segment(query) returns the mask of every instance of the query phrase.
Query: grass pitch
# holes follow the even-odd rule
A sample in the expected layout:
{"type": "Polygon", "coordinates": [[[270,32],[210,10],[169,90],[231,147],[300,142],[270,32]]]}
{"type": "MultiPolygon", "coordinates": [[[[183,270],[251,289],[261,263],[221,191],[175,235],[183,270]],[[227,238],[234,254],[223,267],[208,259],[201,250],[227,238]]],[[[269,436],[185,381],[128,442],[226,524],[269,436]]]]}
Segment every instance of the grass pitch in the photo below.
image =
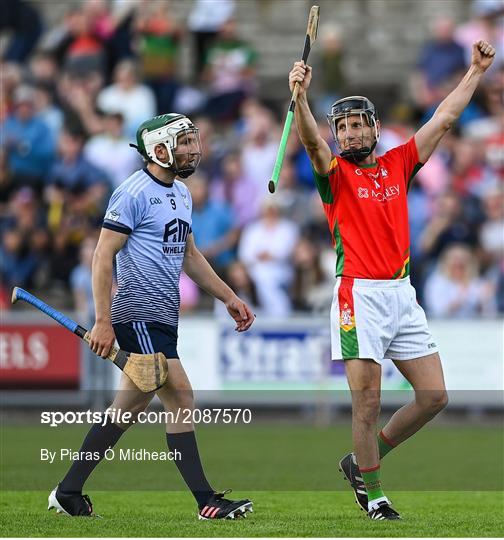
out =
{"type": "Polygon", "coordinates": [[[186,492],[92,492],[92,503],[103,519],[71,518],[46,511],[47,492],[2,492],[0,530],[2,536],[23,537],[37,536],[42,537],[260,537],[378,537],[382,536],[403,537],[441,536],[446,537],[498,537],[504,535],[502,493],[462,492],[391,492],[390,496],[402,514],[403,520],[399,522],[377,522],[369,520],[355,505],[350,492],[269,492],[239,493],[253,498],[255,511],[245,519],[230,521],[197,521],[193,498],[186,492]]]}
{"type": "MultiPolygon", "coordinates": [[[[337,471],[337,461],[350,447],[350,426],[344,425],[324,428],[295,424],[257,424],[244,426],[198,426],[197,431],[202,459],[210,481],[217,489],[234,488],[233,498],[250,497],[254,502],[254,512],[245,519],[213,522],[197,520],[195,503],[183,484],[173,463],[159,462],[102,462],[88,481],[85,490],[91,497],[95,510],[103,519],[71,518],[47,511],[47,496],[66,471],[70,463],[59,460],[52,464],[40,462],[40,447],[78,449],[89,426],[72,426],[54,429],[38,425],[0,425],[0,535],[19,537],[281,537],[378,537],[382,536],[413,537],[431,536],[494,537],[504,536],[503,427],[466,425],[450,426],[438,424],[427,427],[388,455],[382,463],[385,490],[404,519],[399,522],[372,522],[359,510],[347,485],[337,471]]],[[[123,436],[117,447],[162,450],[166,448],[162,426],[137,426],[123,436]]]]}

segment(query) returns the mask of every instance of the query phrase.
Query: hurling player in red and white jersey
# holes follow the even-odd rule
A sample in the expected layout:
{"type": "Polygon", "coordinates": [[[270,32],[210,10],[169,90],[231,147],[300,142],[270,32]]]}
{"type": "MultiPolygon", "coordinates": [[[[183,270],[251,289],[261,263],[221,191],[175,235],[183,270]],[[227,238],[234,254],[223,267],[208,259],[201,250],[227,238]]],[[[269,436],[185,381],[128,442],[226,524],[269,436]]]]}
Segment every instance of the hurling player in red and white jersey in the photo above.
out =
{"type": "Polygon", "coordinates": [[[352,396],[352,430],[354,451],[341,459],[340,468],[351,485],[358,503],[371,519],[400,519],[382,490],[380,478],[380,460],[391,450],[414,434],[447,405],[447,396],[439,354],[429,331],[424,312],[417,302],[415,292],[409,281],[409,244],[407,190],[416,172],[429,158],[444,135],[456,121],[469,102],[483,75],[493,62],[495,48],[481,39],[473,45],[471,66],[456,88],[442,101],[431,119],[406,143],[377,158],[375,151],[381,129],[374,105],[364,96],[352,96],[336,101],[328,117],[340,155],[333,155],[329,146],[319,133],[308,104],[307,93],[312,77],[312,68],[296,61],[289,75],[291,92],[296,82],[301,83],[295,110],[297,129],[311,161],[318,190],[321,196],[337,256],[335,290],[331,312],[331,333],[332,359],[345,361],[346,373],[352,396]],[[381,361],[389,357],[416,392],[414,401],[398,410],[376,437],[380,406],[381,361]]]}

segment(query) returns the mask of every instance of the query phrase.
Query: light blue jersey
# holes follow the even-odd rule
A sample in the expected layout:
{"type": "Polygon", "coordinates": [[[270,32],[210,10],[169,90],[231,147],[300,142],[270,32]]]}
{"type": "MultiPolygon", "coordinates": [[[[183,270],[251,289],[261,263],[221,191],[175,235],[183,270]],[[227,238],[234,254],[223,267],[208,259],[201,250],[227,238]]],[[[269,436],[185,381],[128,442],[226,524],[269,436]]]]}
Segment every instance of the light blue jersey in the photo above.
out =
{"type": "Polygon", "coordinates": [[[179,280],[183,262],[187,237],[191,230],[192,199],[186,185],[176,179],[172,185],[165,184],[154,177],[147,169],[136,171],[113,192],[102,227],[130,235],[125,244],[116,257],[117,266],[118,288],[112,304],[112,323],[126,323],[134,321],[155,322],[177,326],[180,306],[179,280]]]}

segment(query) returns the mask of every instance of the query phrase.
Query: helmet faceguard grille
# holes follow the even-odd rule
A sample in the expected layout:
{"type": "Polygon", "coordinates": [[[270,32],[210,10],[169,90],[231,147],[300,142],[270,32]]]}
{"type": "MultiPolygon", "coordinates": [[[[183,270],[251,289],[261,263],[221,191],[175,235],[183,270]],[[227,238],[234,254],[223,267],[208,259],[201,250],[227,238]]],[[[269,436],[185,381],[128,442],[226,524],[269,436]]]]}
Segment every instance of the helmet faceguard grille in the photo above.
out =
{"type": "Polygon", "coordinates": [[[186,178],[194,173],[200,162],[202,153],[200,137],[198,128],[193,127],[181,130],[177,135],[175,147],[172,152],[173,158],[173,162],[170,168],[176,174],[182,178],[186,178]],[[184,146],[184,151],[180,146],[184,146]]]}
{"type": "Polygon", "coordinates": [[[154,162],[160,166],[170,170],[182,178],[186,178],[192,174],[196,169],[200,162],[202,152],[199,131],[189,119],[182,115],[176,115],[174,119],[169,119],[166,123],[157,126],[152,129],[147,126],[140,132],[141,144],[145,150],[141,153],[147,159],[154,162]],[[164,162],[158,159],[155,152],[155,148],[160,144],[165,146],[168,154],[168,161],[164,162]]]}
{"type": "Polygon", "coordinates": [[[379,131],[377,123],[377,116],[375,107],[368,99],[362,96],[351,96],[340,100],[334,103],[331,109],[331,113],[327,117],[333,137],[340,150],[340,155],[344,158],[356,163],[362,161],[372,153],[379,139],[379,131]],[[360,115],[361,125],[364,126],[364,115],[369,126],[373,128],[375,139],[371,146],[364,146],[364,132],[362,129],[361,140],[361,147],[353,149],[344,149],[337,135],[337,128],[339,119],[344,119],[346,123],[346,132],[348,135],[348,118],[355,115],[360,115]]]}

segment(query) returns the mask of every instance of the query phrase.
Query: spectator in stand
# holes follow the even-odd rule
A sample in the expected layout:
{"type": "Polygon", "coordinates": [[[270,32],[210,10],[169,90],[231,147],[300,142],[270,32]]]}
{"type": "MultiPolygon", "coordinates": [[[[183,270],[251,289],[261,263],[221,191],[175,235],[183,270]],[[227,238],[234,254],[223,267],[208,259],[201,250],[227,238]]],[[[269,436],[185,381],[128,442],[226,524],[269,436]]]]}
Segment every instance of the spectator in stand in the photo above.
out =
{"type": "Polygon", "coordinates": [[[182,37],[181,25],[171,16],[170,2],[166,0],[145,0],[137,12],[135,28],[138,39],[138,52],[142,73],[145,81],[153,91],[156,97],[157,105],[157,110],[160,114],[174,111],[174,103],[179,84],[176,77],[177,73],[177,59],[179,52],[179,43],[182,37]]]}
{"type": "Polygon", "coordinates": [[[259,215],[261,202],[265,195],[257,188],[256,182],[249,177],[245,172],[242,165],[240,153],[232,150],[223,158],[222,165],[222,174],[212,182],[212,195],[215,200],[228,204],[232,208],[235,219],[236,226],[240,229],[247,224],[257,219],[259,215]]]}
{"type": "Polygon", "coordinates": [[[59,68],[57,60],[54,54],[49,51],[42,50],[36,52],[31,56],[29,64],[29,77],[35,87],[41,86],[48,89],[53,100],[56,96],[56,82],[59,75],[59,68]]]}
{"type": "Polygon", "coordinates": [[[103,191],[103,195],[106,195],[106,190],[109,186],[109,181],[105,173],[91,164],[84,156],[83,148],[85,140],[84,134],[65,130],[60,135],[58,150],[59,154],[57,160],[51,169],[47,177],[47,185],[55,184],[67,191],[75,189],[80,189],[87,191],[100,185],[104,190],[97,190],[97,192],[103,191]]]}
{"type": "Polygon", "coordinates": [[[193,312],[197,309],[201,298],[201,291],[194,281],[192,281],[182,270],[180,277],[179,289],[180,291],[180,313],[185,314],[193,312]]]}
{"type": "Polygon", "coordinates": [[[495,299],[496,309],[499,314],[504,314],[504,257],[501,262],[497,268],[496,275],[495,299]]]}
{"type": "Polygon", "coordinates": [[[469,123],[464,130],[464,135],[470,138],[477,143],[486,164],[495,175],[502,181],[504,181],[504,94],[504,64],[502,64],[499,70],[486,80],[483,90],[484,104],[488,116],[482,119],[469,123]]]}
{"type": "Polygon", "coordinates": [[[93,228],[99,226],[102,220],[111,186],[105,173],[91,164],[83,155],[84,135],[63,130],[59,142],[59,157],[48,176],[45,197],[48,207],[47,219],[49,229],[54,235],[53,245],[55,249],[53,253],[53,272],[57,273],[60,281],[67,283],[72,264],[68,269],[67,265],[71,262],[75,264],[78,258],[78,245],[90,232],[93,228]],[[62,264],[62,269],[58,268],[58,264],[62,264]]]}
{"type": "Polygon", "coordinates": [[[147,86],[139,82],[139,78],[136,63],[131,60],[123,60],[115,67],[114,74],[114,84],[106,87],[99,94],[97,100],[97,105],[102,111],[112,113],[120,112],[123,116],[125,120],[125,135],[134,139],[137,127],[146,119],[156,115],[156,102],[155,97],[151,89],[147,86]]]}
{"type": "Polygon", "coordinates": [[[0,147],[0,233],[3,228],[5,222],[7,218],[10,200],[13,195],[19,188],[15,183],[8,165],[7,155],[6,154],[5,149],[0,147]]]}
{"type": "Polygon", "coordinates": [[[104,129],[103,133],[95,135],[88,140],[84,147],[84,157],[95,167],[105,172],[112,183],[113,190],[136,170],[142,167],[142,163],[137,152],[133,151],[129,146],[129,141],[124,136],[123,128],[124,122],[123,117],[121,113],[104,113],[103,125],[104,129]]]}
{"type": "Polygon", "coordinates": [[[259,220],[246,226],[242,234],[239,245],[239,259],[247,268],[254,281],[256,288],[261,309],[264,315],[276,316],[281,317],[291,313],[292,306],[288,291],[292,281],[293,275],[291,259],[299,234],[298,226],[292,221],[281,216],[279,205],[275,198],[268,198],[263,201],[262,214],[259,220]]]}
{"type": "Polygon", "coordinates": [[[431,216],[430,200],[421,183],[417,181],[412,183],[408,195],[408,206],[410,237],[410,265],[411,273],[410,278],[413,286],[417,292],[417,298],[420,304],[423,304],[424,265],[424,254],[421,248],[421,239],[431,216]]]}
{"type": "Polygon", "coordinates": [[[35,47],[42,33],[43,27],[42,21],[39,12],[30,2],[23,0],[4,0],[0,14],[0,32],[4,30],[8,30],[12,32],[12,36],[2,54],[2,60],[9,62],[15,62],[21,64],[27,59],[35,47]]]}
{"type": "Polygon", "coordinates": [[[413,110],[410,105],[403,102],[399,102],[391,107],[388,111],[386,119],[381,120],[380,139],[377,144],[377,154],[381,155],[398,146],[407,142],[415,134],[413,115],[413,110]]]}
{"type": "Polygon", "coordinates": [[[35,92],[33,88],[28,86],[20,86],[15,90],[13,99],[14,109],[13,113],[7,117],[2,126],[2,146],[8,157],[8,165],[16,186],[28,185],[37,190],[41,190],[45,175],[53,163],[55,155],[55,142],[47,125],[43,120],[37,117],[35,109],[35,92]]]}
{"type": "Polygon", "coordinates": [[[254,93],[256,88],[256,72],[255,68],[256,60],[256,53],[251,45],[240,39],[237,33],[235,18],[229,18],[221,27],[218,35],[212,47],[208,50],[202,79],[207,83],[209,96],[205,109],[205,114],[215,120],[223,122],[235,121],[239,116],[240,107],[246,97],[254,93]]]}
{"type": "Polygon", "coordinates": [[[64,114],[64,124],[73,131],[84,132],[91,135],[101,132],[103,128],[102,123],[102,119],[96,107],[96,97],[101,89],[103,80],[97,71],[91,72],[84,76],[81,74],[70,71],[63,71],[57,81],[57,97],[64,114]]]}
{"type": "Polygon", "coordinates": [[[436,269],[427,279],[425,286],[425,306],[428,313],[435,317],[465,318],[477,316],[482,310],[483,304],[487,302],[493,291],[489,286],[478,277],[478,267],[477,260],[473,252],[468,246],[461,244],[452,244],[442,252],[436,269]]]}
{"type": "MultiPolygon", "coordinates": [[[[320,258],[320,254],[316,246],[307,237],[300,237],[296,244],[292,255],[294,275],[290,293],[292,300],[294,309],[301,311],[311,311],[313,307],[312,302],[318,288],[322,285],[327,285],[327,281],[322,268],[320,258]]],[[[331,298],[330,291],[327,297],[331,298]]],[[[330,299],[327,305],[330,308],[330,299]]],[[[335,287],[332,285],[329,290],[335,287]]],[[[329,280],[330,285],[333,280],[329,280]]]]}
{"type": "Polygon", "coordinates": [[[65,69],[80,73],[84,77],[88,72],[96,71],[103,75],[105,74],[106,66],[106,51],[104,45],[103,39],[95,33],[91,13],[80,6],[71,6],[66,15],[63,28],[63,34],[61,38],[57,43],[54,51],[61,64],[65,69]]]}
{"type": "Polygon", "coordinates": [[[238,231],[231,207],[226,203],[213,200],[209,196],[208,179],[198,173],[191,176],[187,182],[193,202],[192,219],[192,229],[197,247],[209,261],[217,272],[221,274],[226,266],[234,259],[234,254],[238,238],[238,231]]]}
{"type": "Polygon", "coordinates": [[[23,187],[13,192],[11,197],[9,198],[3,218],[3,229],[17,229],[28,239],[38,229],[44,227],[45,223],[35,192],[30,187],[23,187]]]}
{"type": "Polygon", "coordinates": [[[479,236],[479,242],[482,249],[483,266],[486,268],[499,265],[504,259],[504,189],[502,185],[496,185],[483,196],[484,210],[486,219],[482,225],[479,236]]]}
{"type": "Polygon", "coordinates": [[[106,44],[112,36],[114,32],[115,23],[112,14],[108,8],[106,0],[85,0],[82,4],[82,9],[88,20],[91,33],[106,44]]]}
{"type": "Polygon", "coordinates": [[[278,149],[278,142],[276,126],[273,118],[271,112],[259,105],[246,113],[251,115],[245,119],[245,129],[242,144],[242,165],[248,176],[255,181],[258,191],[265,193],[265,187],[271,176],[275,162],[278,149]]]}
{"type": "Polygon", "coordinates": [[[504,106],[504,97],[503,93],[504,83],[504,63],[502,63],[499,69],[492,74],[485,80],[482,90],[483,105],[488,116],[482,119],[471,122],[465,126],[463,134],[475,139],[483,139],[502,133],[504,106]]]}
{"type": "MultiPolygon", "coordinates": [[[[256,287],[245,265],[239,261],[233,261],[226,269],[225,276],[226,282],[239,297],[243,299],[252,310],[255,315],[262,314],[259,304],[256,287]]],[[[227,323],[228,319],[227,311],[222,302],[214,301],[214,311],[217,316],[227,323]]]]}
{"type": "Polygon", "coordinates": [[[495,173],[486,165],[485,160],[484,148],[477,141],[467,137],[462,137],[456,141],[452,159],[450,172],[451,178],[450,184],[453,190],[459,195],[464,206],[464,214],[469,220],[476,221],[480,221],[482,217],[479,200],[483,194],[495,181],[495,173]]]}
{"type": "Polygon", "coordinates": [[[109,58],[109,71],[113,70],[117,63],[125,59],[130,59],[135,57],[134,48],[134,23],[137,11],[142,0],[114,0],[111,4],[111,19],[113,31],[107,42],[107,47],[109,58]]]}
{"type": "MultiPolygon", "coordinates": [[[[70,277],[73,270],[79,263],[79,248],[80,242],[74,242],[70,240],[71,233],[63,225],[57,230],[53,231],[51,244],[51,248],[48,259],[50,281],[48,285],[49,289],[55,294],[60,293],[68,294],[70,287],[70,277]]],[[[86,228],[85,233],[90,235],[90,230],[86,228]]],[[[82,241],[83,237],[79,239],[82,241]]]]}
{"type": "Polygon", "coordinates": [[[21,239],[21,249],[7,252],[5,264],[15,270],[20,265],[22,275],[29,281],[30,285],[37,287],[44,285],[47,280],[47,255],[49,248],[49,237],[46,225],[46,217],[35,193],[31,188],[24,187],[11,194],[2,217],[0,233],[4,231],[14,231],[21,239]],[[26,270],[27,276],[22,273],[26,270]]]}
{"type": "Polygon", "coordinates": [[[204,65],[208,50],[213,44],[220,28],[228,20],[232,17],[235,9],[235,4],[234,0],[196,0],[190,13],[188,19],[188,26],[194,38],[194,48],[193,81],[198,84],[204,65]]]}
{"type": "MultiPolygon", "coordinates": [[[[486,113],[484,109],[480,104],[478,100],[478,96],[477,93],[457,120],[457,128],[463,130],[471,123],[486,118],[486,113]]],[[[424,124],[431,118],[439,104],[454,88],[455,79],[446,79],[439,87],[439,93],[441,97],[438,103],[425,110],[419,124],[424,124]]]]}
{"type": "Polygon", "coordinates": [[[49,262],[51,285],[59,289],[68,290],[70,283],[70,276],[73,269],[79,262],[79,248],[84,239],[94,236],[103,219],[104,210],[103,197],[99,198],[97,194],[104,188],[103,184],[98,183],[86,188],[85,180],[72,185],[66,189],[57,184],[50,185],[46,191],[46,198],[48,205],[48,226],[52,236],[52,248],[50,253],[49,262]]]}
{"type": "Polygon", "coordinates": [[[0,63],[1,74],[0,81],[0,122],[3,122],[9,114],[12,114],[14,107],[14,95],[16,90],[24,80],[24,75],[22,67],[20,65],[13,63],[0,63]]]}
{"type": "MultiPolygon", "coordinates": [[[[315,186],[312,166],[305,149],[300,140],[297,131],[289,137],[285,157],[290,159],[294,167],[296,176],[303,187],[313,190],[315,186]]],[[[326,127],[329,129],[328,123],[324,121],[325,125],[319,123],[323,133],[326,127]]]]}
{"type": "Polygon", "coordinates": [[[300,185],[292,159],[286,157],[283,163],[278,186],[278,202],[282,210],[282,214],[290,218],[302,227],[310,218],[309,214],[306,210],[306,205],[307,195],[311,192],[305,187],[300,185]]]}
{"type": "Polygon", "coordinates": [[[331,109],[332,104],[343,96],[347,95],[347,84],[343,66],[344,66],[343,37],[341,28],[336,22],[332,21],[321,24],[319,30],[320,39],[319,66],[318,72],[321,78],[321,96],[318,100],[316,109],[319,117],[325,118],[326,112],[331,109]]]}
{"type": "Polygon", "coordinates": [[[94,252],[97,242],[96,236],[92,236],[84,239],[80,245],[79,254],[79,263],[72,271],[70,275],[70,281],[74,302],[74,308],[83,322],[89,327],[93,324],[94,318],[94,303],[92,291],[91,269],[94,252]]]}
{"type": "Polygon", "coordinates": [[[54,103],[54,95],[50,86],[42,82],[37,82],[34,88],[34,105],[37,116],[40,119],[46,124],[49,129],[51,140],[56,141],[63,125],[64,116],[62,110],[54,103]]]}
{"type": "MultiPolygon", "coordinates": [[[[259,305],[256,288],[252,279],[245,265],[238,261],[233,261],[229,266],[226,273],[229,284],[236,294],[240,295],[240,298],[245,298],[248,305],[252,308],[259,309],[259,305]]],[[[222,306],[222,302],[217,305],[222,306]]]]}
{"type": "Polygon", "coordinates": [[[464,56],[464,48],[454,40],[455,25],[453,20],[449,17],[444,16],[435,19],[431,27],[431,37],[424,45],[421,50],[412,82],[413,94],[422,110],[426,110],[440,102],[444,97],[444,82],[454,78],[459,79],[466,69],[466,62],[464,56]]]}
{"type": "Polygon", "coordinates": [[[438,197],[436,201],[433,215],[428,223],[420,240],[420,248],[422,255],[428,263],[436,260],[446,248],[455,243],[462,243],[474,248],[477,244],[477,235],[475,234],[474,225],[468,222],[462,212],[463,209],[460,197],[454,192],[446,192],[438,197]]]}
{"type": "Polygon", "coordinates": [[[2,236],[2,240],[0,246],[0,280],[3,286],[9,289],[15,286],[25,287],[30,285],[32,277],[36,269],[37,261],[35,256],[30,249],[29,243],[22,231],[16,228],[12,228],[5,231],[2,236]]]}
{"type": "Polygon", "coordinates": [[[481,226],[479,238],[481,250],[481,260],[485,278],[489,283],[491,288],[494,292],[493,296],[489,296],[483,307],[484,312],[491,313],[504,313],[504,189],[502,184],[498,184],[488,190],[483,199],[486,220],[481,226]]]}
{"type": "Polygon", "coordinates": [[[326,246],[331,244],[332,239],[328,230],[327,221],[323,206],[320,203],[320,197],[315,190],[308,195],[306,200],[307,214],[307,218],[302,228],[303,236],[307,237],[311,242],[318,246],[321,251],[326,246]]]}
{"type": "MultiPolygon", "coordinates": [[[[502,58],[504,51],[504,26],[503,22],[504,8],[504,0],[472,0],[471,10],[472,16],[470,20],[457,27],[455,34],[455,40],[464,47],[465,53],[466,61],[470,63],[472,51],[472,44],[479,39],[489,41],[495,44],[497,58],[502,58]]],[[[498,62],[489,68],[488,73],[491,73],[498,68],[498,62]]]]}
{"type": "Polygon", "coordinates": [[[206,117],[200,117],[195,120],[195,124],[199,130],[202,152],[202,156],[201,161],[198,167],[198,171],[204,173],[211,181],[215,178],[221,176],[221,163],[229,149],[227,143],[219,133],[218,134],[216,124],[206,117]]]}
{"type": "MultiPolygon", "coordinates": [[[[417,184],[421,186],[427,198],[431,201],[445,192],[446,192],[450,185],[451,175],[450,167],[453,154],[453,150],[443,156],[442,142],[439,149],[436,149],[425,165],[421,168],[412,184],[417,184]]],[[[455,148],[459,139],[453,136],[453,147],[455,148]]]]}

